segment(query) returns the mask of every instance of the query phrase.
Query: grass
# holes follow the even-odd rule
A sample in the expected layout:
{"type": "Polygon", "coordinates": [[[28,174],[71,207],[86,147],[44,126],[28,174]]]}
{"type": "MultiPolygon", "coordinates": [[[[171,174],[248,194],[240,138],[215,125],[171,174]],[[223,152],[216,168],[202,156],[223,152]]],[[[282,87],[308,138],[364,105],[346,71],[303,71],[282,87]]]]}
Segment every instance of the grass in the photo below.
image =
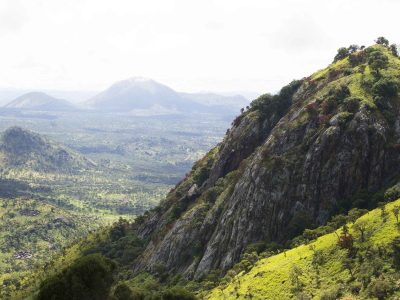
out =
{"type": "MultiPolygon", "coordinates": [[[[303,271],[300,279],[304,286],[303,292],[309,295],[312,295],[312,299],[319,299],[324,292],[340,282],[347,283],[350,279],[350,274],[348,270],[344,269],[341,262],[347,255],[346,250],[342,249],[337,246],[337,234],[341,234],[339,229],[335,233],[327,234],[307,245],[303,245],[271,257],[259,260],[247,274],[243,272],[239,274],[226,286],[213,289],[206,297],[206,299],[295,299],[295,294],[292,283],[289,279],[291,270],[295,264],[303,271]],[[313,257],[315,251],[320,251],[323,253],[324,261],[319,270],[320,274],[319,276],[320,284],[316,284],[316,270],[312,263],[313,257]]],[[[386,210],[388,214],[387,220],[383,221],[380,208],[371,211],[358,219],[355,223],[365,221],[368,235],[366,243],[370,243],[376,247],[382,246],[388,249],[394,238],[400,236],[399,228],[395,218],[391,211],[395,205],[400,205],[400,199],[386,205],[386,210]]],[[[358,244],[362,244],[360,241],[360,234],[351,228],[353,224],[348,224],[351,233],[358,244]]],[[[363,299],[354,297],[349,299],[363,299]]]]}

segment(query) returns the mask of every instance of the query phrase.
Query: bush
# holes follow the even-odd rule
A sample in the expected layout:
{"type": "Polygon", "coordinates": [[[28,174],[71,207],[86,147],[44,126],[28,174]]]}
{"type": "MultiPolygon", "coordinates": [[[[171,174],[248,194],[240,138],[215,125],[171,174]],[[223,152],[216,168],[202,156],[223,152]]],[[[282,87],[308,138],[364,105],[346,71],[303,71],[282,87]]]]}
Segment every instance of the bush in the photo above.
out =
{"type": "Polygon", "coordinates": [[[145,298],[144,293],[143,295],[135,294],[133,292],[126,284],[122,283],[117,286],[114,292],[114,297],[119,300],[140,300],[145,298]]]}
{"type": "Polygon", "coordinates": [[[259,111],[262,115],[267,116],[273,114],[283,115],[290,106],[292,102],[292,97],[294,93],[295,93],[302,83],[302,81],[298,80],[294,80],[288,85],[282,88],[278,95],[265,94],[251,102],[249,111],[259,111]]]}
{"type": "Polygon", "coordinates": [[[397,269],[395,270],[400,270],[400,237],[398,237],[394,239],[392,243],[393,259],[393,266],[397,269]]]}
{"type": "Polygon", "coordinates": [[[394,284],[389,280],[383,277],[373,279],[367,288],[368,294],[370,296],[375,297],[381,300],[387,299],[389,295],[391,295],[394,290],[394,284]]]}
{"type": "Polygon", "coordinates": [[[359,282],[354,282],[350,284],[350,292],[355,295],[359,294],[359,292],[360,292],[362,288],[362,284],[359,282]]]}
{"type": "Polygon", "coordinates": [[[342,47],[337,50],[337,53],[334,58],[334,62],[336,62],[343,59],[347,57],[350,53],[348,49],[349,48],[343,47],[342,47]]]}
{"type": "Polygon", "coordinates": [[[396,185],[393,186],[385,191],[384,197],[385,201],[390,202],[388,201],[393,201],[399,198],[400,198],[400,186],[396,184],[396,185]]]}
{"type": "Polygon", "coordinates": [[[384,69],[388,66],[389,60],[388,62],[388,58],[382,51],[375,49],[373,51],[369,51],[368,55],[368,59],[367,61],[369,66],[376,76],[380,75],[379,70],[384,69]]]}
{"type": "Polygon", "coordinates": [[[375,83],[372,88],[372,92],[374,96],[378,96],[390,98],[397,96],[398,90],[398,82],[395,81],[390,79],[384,78],[382,78],[375,83]]]}
{"type": "Polygon", "coordinates": [[[162,299],[165,300],[196,300],[196,298],[193,294],[182,288],[176,287],[175,287],[165,291],[162,295],[162,299]]]}
{"type": "Polygon", "coordinates": [[[360,52],[353,53],[349,55],[349,60],[350,64],[354,67],[360,65],[362,63],[364,63],[366,58],[365,51],[358,51],[360,52]]]}
{"type": "Polygon", "coordinates": [[[83,300],[87,299],[100,300],[104,300],[108,298],[109,291],[113,281],[112,273],[115,267],[111,260],[105,258],[98,254],[94,254],[85,256],[77,260],[60,274],[54,276],[43,282],[41,285],[37,300],[43,300],[54,299],[61,300],[78,299],[83,300]]]}
{"type": "Polygon", "coordinates": [[[339,299],[342,294],[340,286],[334,286],[325,292],[321,295],[320,300],[334,300],[339,299]]]}
{"type": "Polygon", "coordinates": [[[379,37],[375,40],[376,44],[384,45],[382,46],[388,47],[389,43],[389,41],[384,37],[379,37]]]}
{"type": "Polygon", "coordinates": [[[349,97],[344,100],[344,104],[348,112],[354,113],[358,111],[360,105],[361,99],[357,97],[349,97]]]}
{"type": "Polygon", "coordinates": [[[390,45],[390,49],[393,55],[397,57],[399,56],[398,51],[398,49],[396,45],[395,44],[391,44],[393,45],[390,45]]]}
{"type": "Polygon", "coordinates": [[[287,236],[289,239],[301,235],[305,229],[315,227],[313,223],[313,221],[310,215],[306,212],[302,211],[297,211],[293,216],[287,227],[287,236]]]}

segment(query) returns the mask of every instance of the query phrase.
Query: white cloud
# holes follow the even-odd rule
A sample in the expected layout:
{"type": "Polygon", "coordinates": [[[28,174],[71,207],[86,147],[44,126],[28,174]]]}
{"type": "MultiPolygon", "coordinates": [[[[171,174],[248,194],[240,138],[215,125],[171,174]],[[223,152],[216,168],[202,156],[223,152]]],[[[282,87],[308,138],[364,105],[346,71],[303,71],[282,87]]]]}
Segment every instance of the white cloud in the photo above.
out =
{"type": "Polygon", "coordinates": [[[235,90],[274,91],[294,78],[301,78],[331,62],[337,48],[351,43],[370,44],[378,35],[383,35],[396,42],[400,42],[396,24],[400,3],[394,0],[340,0],[336,1],[320,0],[279,0],[274,1],[256,0],[249,1],[241,0],[150,0],[146,1],[132,0],[0,0],[0,86],[10,86],[28,88],[101,89],[118,80],[136,75],[150,77],[165,83],[178,90],[211,90],[222,91],[235,90]]]}

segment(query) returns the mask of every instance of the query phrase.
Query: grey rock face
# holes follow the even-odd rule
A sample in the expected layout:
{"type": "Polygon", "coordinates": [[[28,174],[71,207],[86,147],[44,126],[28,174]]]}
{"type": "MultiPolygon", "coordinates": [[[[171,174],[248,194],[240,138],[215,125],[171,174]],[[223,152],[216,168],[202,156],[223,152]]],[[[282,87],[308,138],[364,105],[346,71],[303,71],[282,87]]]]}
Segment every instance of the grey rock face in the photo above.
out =
{"type": "Polygon", "coordinates": [[[272,110],[262,114],[256,111],[249,111],[235,121],[233,127],[219,146],[210,163],[207,180],[195,188],[190,176],[177,187],[179,195],[171,193],[170,198],[138,228],[139,236],[152,239],[144,253],[133,265],[136,270],[152,270],[160,264],[170,273],[182,273],[189,278],[200,278],[213,269],[227,270],[238,260],[248,244],[261,240],[282,242],[290,238],[292,223],[298,214],[303,214],[315,224],[324,224],[341,201],[348,199],[360,191],[377,191],[399,174],[400,160],[399,151],[389,145],[399,140],[399,111],[393,126],[380,114],[364,106],[360,107],[357,112],[338,115],[323,123],[319,115],[308,112],[306,108],[313,94],[304,84],[290,99],[291,106],[277,112],[272,110]],[[186,208],[176,220],[170,218],[174,205],[186,203],[186,208]]]}

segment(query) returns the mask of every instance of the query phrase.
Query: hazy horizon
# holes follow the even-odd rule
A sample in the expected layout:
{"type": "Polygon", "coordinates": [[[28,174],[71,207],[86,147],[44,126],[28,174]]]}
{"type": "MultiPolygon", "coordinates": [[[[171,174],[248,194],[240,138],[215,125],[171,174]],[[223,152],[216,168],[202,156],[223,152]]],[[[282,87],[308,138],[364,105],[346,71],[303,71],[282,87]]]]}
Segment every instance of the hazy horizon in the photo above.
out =
{"type": "Polygon", "coordinates": [[[88,0],[74,2],[57,0],[49,1],[4,0],[0,4],[0,40],[3,46],[0,58],[0,88],[48,90],[100,91],[117,81],[134,76],[144,76],[165,84],[180,92],[204,92],[227,93],[244,91],[256,94],[275,91],[292,80],[304,77],[330,63],[337,48],[355,43],[368,45],[373,43],[375,38],[382,35],[393,41],[399,40],[395,27],[391,25],[400,5],[393,0],[373,1],[310,1],[285,0],[277,2],[255,1],[152,1],[147,2],[118,0],[113,2],[88,0]],[[383,13],[386,17],[378,22],[366,22],[383,13]]]}

